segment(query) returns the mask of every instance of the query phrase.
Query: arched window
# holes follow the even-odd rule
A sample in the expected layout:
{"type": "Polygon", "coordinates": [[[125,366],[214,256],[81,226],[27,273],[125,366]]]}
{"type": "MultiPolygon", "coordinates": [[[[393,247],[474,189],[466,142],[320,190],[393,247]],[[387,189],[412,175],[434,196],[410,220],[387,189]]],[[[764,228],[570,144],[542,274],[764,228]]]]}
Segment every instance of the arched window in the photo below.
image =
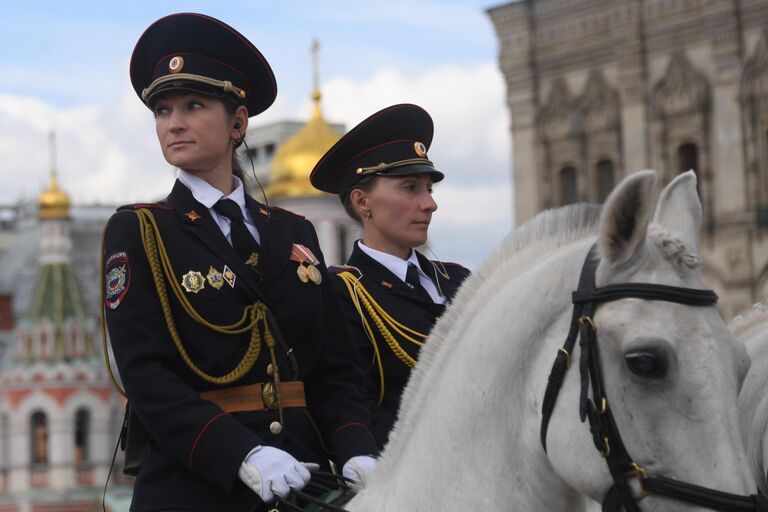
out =
{"type": "Polygon", "coordinates": [[[560,171],[561,204],[566,205],[574,203],[577,201],[577,180],[576,169],[571,166],[567,166],[560,171]]]}
{"type": "Polygon", "coordinates": [[[697,192],[700,192],[700,182],[699,153],[697,145],[693,143],[686,143],[679,145],[677,150],[678,164],[678,172],[682,173],[692,169],[695,173],[697,178],[697,192]]]}
{"type": "Polygon", "coordinates": [[[78,409],[75,415],[75,426],[74,430],[75,434],[74,442],[75,452],[75,464],[82,464],[89,461],[89,451],[90,425],[90,412],[85,409],[78,409]]]}
{"type": "Polygon", "coordinates": [[[41,411],[34,412],[30,419],[30,458],[32,465],[48,465],[48,423],[47,416],[41,411]]]}
{"type": "Polygon", "coordinates": [[[678,169],[679,173],[682,173],[692,169],[696,172],[697,176],[699,174],[698,149],[697,145],[693,143],[680,144],[677,151],[678,159],[678,169]]]}
{"type": "Polygon", "coordinates": [[[614,187],[615,183],[614,168],[613,161],[606,159],[597,162],[596,175],[596,180],[597,198],[598,202],[604,202],[607,197],[614,187]]]}

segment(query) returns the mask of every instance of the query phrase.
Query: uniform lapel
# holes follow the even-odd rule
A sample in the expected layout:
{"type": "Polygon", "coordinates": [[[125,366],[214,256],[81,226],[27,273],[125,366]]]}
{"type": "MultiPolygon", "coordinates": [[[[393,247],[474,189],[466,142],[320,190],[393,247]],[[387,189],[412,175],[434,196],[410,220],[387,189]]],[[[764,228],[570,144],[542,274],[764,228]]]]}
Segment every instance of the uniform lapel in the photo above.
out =
{"type": "Polygon", "coordinates": [[[262,295],[259,283],[259,275],[242,262],[204,205],[195,200],[191,192],[187,187],[177,180],[171,193],[168,197],[168,202],[175,208],[185,230],[197,239],[223,260],[228,267],[235,273],[236,280],[241,280],[260,298],[262,295]]]}
{"type": "Polygon", "coordinates": [[[439,263],[435,265],[418,251],[416,252],[419,262],[422,269],[433,281],[436,285],[439,292],[449,300],[452,298],[456,291],[459,284],[448,276],[442,274],[439,263]]]}
{"type": "Polygon", "coordinates": [[[246,203],[260,235],[260,254],[257,269],[262,275],[265,288],[269,288],[275,281],[283,268],[289,261],[293,241],[290,234],[279,217],[272,215],[265,206],[246,194],[246,203]]]}

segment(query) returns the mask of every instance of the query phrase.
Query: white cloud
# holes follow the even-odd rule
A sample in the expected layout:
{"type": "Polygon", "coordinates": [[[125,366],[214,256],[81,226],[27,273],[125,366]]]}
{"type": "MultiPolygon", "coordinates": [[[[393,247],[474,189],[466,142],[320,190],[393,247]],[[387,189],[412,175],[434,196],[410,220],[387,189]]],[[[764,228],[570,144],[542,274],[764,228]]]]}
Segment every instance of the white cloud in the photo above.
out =
{"type": "MultiPolygon", "coordinates": [[[[440,208],[436,214],[431,233],[431,245],[440,257],[475,266],[509,230],[511,224],[510,145],[508,113],[504,103],[503,80],[495,65],[491,62],[469,66],[446,66],[427,69],[415,76],[407,76],[396,70],[382,70],[365,79],[334,77],[323,84],[323,105],[327,120],[346,123],[348,129],[381,108],[397,103],[410,102],[423,106],[434,117],[435,137],[429,155],[438,168],[445,172],[447,178],[435,189],[440,208]]],[[[127,84],[114,102],[75,108],[56,108],[34,98],[0,95],[0,176],[4,185],[0,190],[0,203],[11,203],[22,197],[33,197],[48,184],[49,165],[47,134],[54,129],[57,134],[57,159],[60,183],[76,202],[115,204],[158,199],[167,194],[173,182],[174,172],[163,159],[155,137],[152,117],[127,84]]],[[[256,125],[285,118],[306,119],[310,111],[309,100],[281,96],[269,112],[250,121],[256,125]]]]}

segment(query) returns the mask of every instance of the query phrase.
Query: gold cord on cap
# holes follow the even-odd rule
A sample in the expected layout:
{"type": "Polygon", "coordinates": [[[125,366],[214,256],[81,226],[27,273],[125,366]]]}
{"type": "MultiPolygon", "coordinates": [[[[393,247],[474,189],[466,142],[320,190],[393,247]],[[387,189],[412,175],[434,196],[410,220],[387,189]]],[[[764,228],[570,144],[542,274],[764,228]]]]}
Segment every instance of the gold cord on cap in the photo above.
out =
{"type": "Polygon", "coordinates": [[[191,81],[201,83],[215,87],[221,88],[226,93],[231,93],[241,99],[246,97],[246,91],[233,85],[231,81],[222,81],[199,75],[187,73],[175,73],[177,74],[166,75],[156,79],[146,88],[142,92],[142,98],[145,102],[150,94],[159,86],[169,82],[178,81],[191,81]]]}
{"type": "Polygon", "coordinates": [[[404,166],[418,164],[433,166],[433,163],[429,160],[422,158],[414,158],[388,163],[381,162],[377,165],[369,167],[361,167],[356,170],[356,174],[361,175],[365,175],[385,171],[404,166]]]}

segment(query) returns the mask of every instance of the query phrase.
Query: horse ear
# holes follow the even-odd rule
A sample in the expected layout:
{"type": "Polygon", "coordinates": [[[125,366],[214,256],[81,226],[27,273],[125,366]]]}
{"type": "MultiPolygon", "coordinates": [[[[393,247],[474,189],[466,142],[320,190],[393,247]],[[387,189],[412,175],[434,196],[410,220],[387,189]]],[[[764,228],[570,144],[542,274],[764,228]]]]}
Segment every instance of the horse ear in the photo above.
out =
{"type": "Polygon", "coordinates": [[[653,220],[654,224],[657,224],[674,234],[688,247],[694,251],[698,251],[699,238],[702,216],[702,210],[696,186],[697,178],[692,170],[679,175],[665,187],[661,194],[653,220]]]}
{"type": "Polygon", "coordinates": [[[655,204],[656,180],[656,173],[652,171],[642,171],[633,174],[624,179],[607,198],[601,217],[598,244],[601,257],[613,264],[619,264],[629,261],[643,247],[652,210],[655,204]]]}

